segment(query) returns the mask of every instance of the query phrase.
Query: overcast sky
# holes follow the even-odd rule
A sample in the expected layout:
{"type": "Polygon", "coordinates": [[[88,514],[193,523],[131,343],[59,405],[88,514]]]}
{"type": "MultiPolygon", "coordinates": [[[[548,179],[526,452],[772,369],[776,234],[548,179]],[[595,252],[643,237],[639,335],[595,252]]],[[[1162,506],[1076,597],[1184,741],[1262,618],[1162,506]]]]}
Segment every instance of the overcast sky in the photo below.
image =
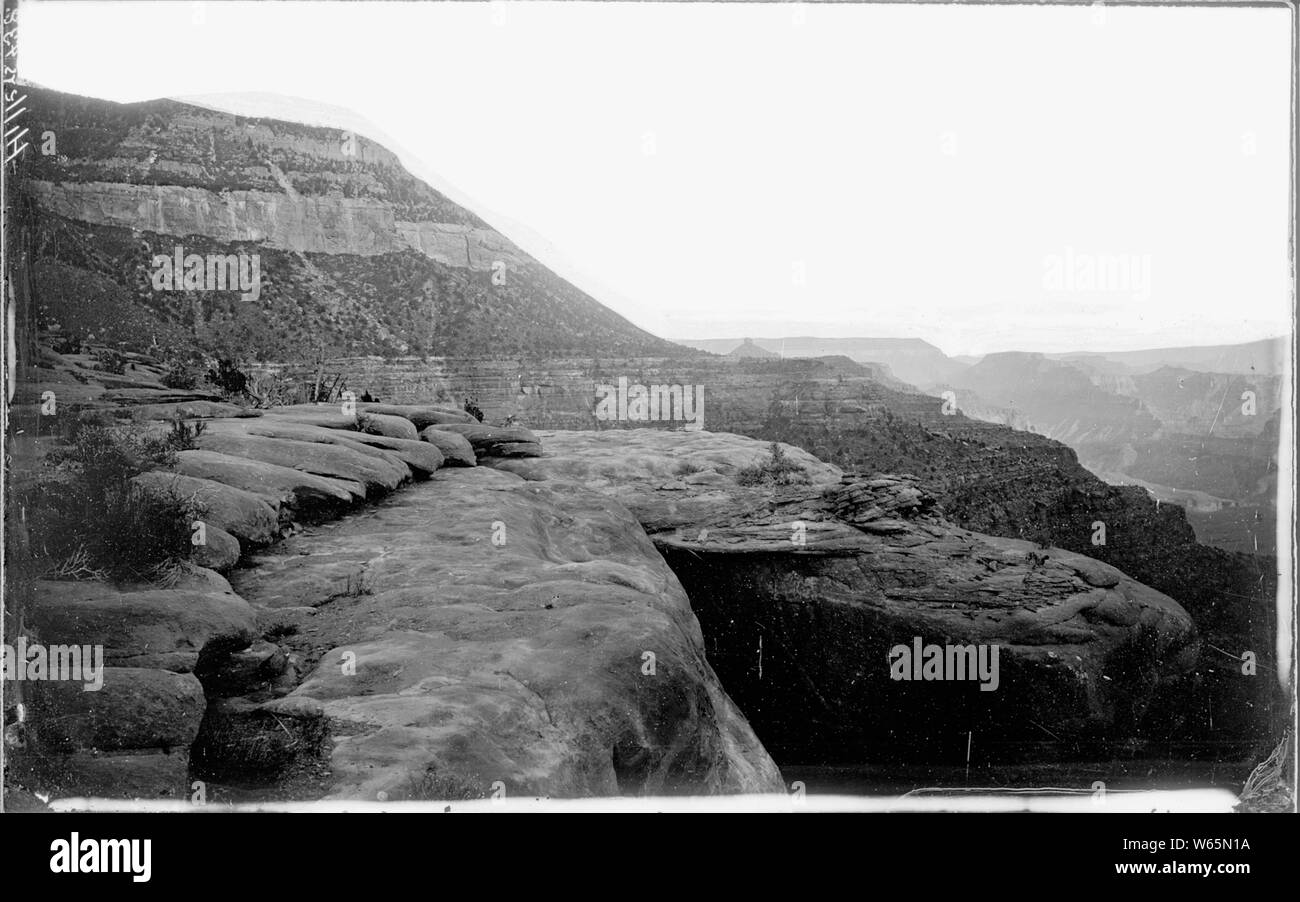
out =
{"type": "Polygon", "coordinates": [[[636,4],[114,3],[26,2],[20,11],[20,76],[53,88],[117,100],[252,91],[299,97],[355,110],[531,252],[640,326],[672,338],[791,335],[921,337],[954,354],[1010,350],[1107,350],[1245,341],[1289,332],[1289,13],[1283,9],[636,4]]]}

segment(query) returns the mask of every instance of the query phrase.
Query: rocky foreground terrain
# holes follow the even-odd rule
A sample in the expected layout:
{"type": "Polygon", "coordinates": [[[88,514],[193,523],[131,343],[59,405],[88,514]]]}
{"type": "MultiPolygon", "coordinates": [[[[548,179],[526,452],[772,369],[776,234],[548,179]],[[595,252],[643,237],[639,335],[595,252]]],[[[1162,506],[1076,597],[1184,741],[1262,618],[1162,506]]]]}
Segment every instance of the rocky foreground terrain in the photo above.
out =
{"type": "MultiPolygon", "coordinates": [[[[315,404],[238,417],[210,417],[195,449],[178,453],[175,469],[144,474],[137,481],[199,497],[207,506],[206,539],[186,577],[171,586],[40,579],[23,588],[27,632],[35,642],[106,646],[104,689],[84,694],[79,684],[30,683],[26,747],[11,760],[10,779],[43,794],[185,798],[193,780],[274,797],[375,799],[484,797],[494,792],[565,796],[684,792],[780,791],[780,774],[705,660],[701,632],[682,587],[624,507],[594,492],[560,497],[517,476],[476,465],[485,459],[540,455],[541,447],[526,429],[492,429],[451,408],[362,405],[360,417],[315,404]]],[[[135,407],[137,418],[191,413],[212,402],[201,400],[135,407]]],[[[141,401],[150,389],[123,389],[141,401]]]]}
{"type": "Polygon", "coordinates": [[[311,405],[231,413],[203,399],[159,401],[142,388],[126,389],[139,421],[206,412],[205,428],[172,469],[137,476],[142,486],[175,487],[207,504],[207,542],[184,578],[172,586],[38,579],[26,586],[26,628],[36,642],[105,645],[108,667],[101,692],[31,683],[27,746],[11,759],[11,781],[42,794],[182,798],[201,780],[213,798],[454,799],[506,794],[561,796],[782,791],[782,778],[771,755],[834,758],[949,753],[957,730],[1012,744],[1028,732],[1051,736],[1066,749],[1138,738],[1153,700],[1177,690],[1197,659],[1198,641],[1191,619],[1177,603],[1102,563],[1062,550],[956,528],[911,476],[851,477],[791,445],[779,448],[796,484],[764,481],[771,445],[738,435],[649,430],[540,432],[479,424],[460,410],[426,405],[311,405]],[[916,636],[927,642],[997,644],[1001,649],[999,686],[982,693],[975,682],[891,681],[887,650],[916,636]]]}

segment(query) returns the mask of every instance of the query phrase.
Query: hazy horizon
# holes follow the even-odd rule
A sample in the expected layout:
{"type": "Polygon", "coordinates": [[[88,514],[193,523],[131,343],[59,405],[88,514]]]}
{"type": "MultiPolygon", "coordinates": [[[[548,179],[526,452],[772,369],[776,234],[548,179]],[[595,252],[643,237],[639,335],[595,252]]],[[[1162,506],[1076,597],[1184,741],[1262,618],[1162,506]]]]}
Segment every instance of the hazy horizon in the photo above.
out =
{"type": "Polygon", "coordinates": [[[301,99],[354,112],[389,139],[412,171],[478,213],[545,264],[633,323],[661,337],[700,340],[749,335],[920,338],[953,357],[1011,351],[1061,353],[1236,344],[1289,335],[1293,324],[1288,237],[1290,179],[1289,14],[1283,9],[897,6],[754,4],[440,4],[28,3],[21,5],[20,76],[53,89],[121,101],[218,94],[237,107],[245,91],[301,99]]]}
{"type": "Polygon", "coordinates": [[[975,354],[952,353],[933,341],[921,335],[893,336],[857,334],[849,335],[819,335],[807,333],[793,333],[776,336],[742,335],[737,333],[718,337],[676,336],[660,336],[676,343],[736,341],[738,347],[746,339],[768,350],[779,352],[779,348],[764,343],[777,343],[794,339],[836,340],[843,341],[921,341],[937,349],[950,358],[984,357],[1007,353],[1042,354],[1049,356],[1076,354],[1103,355],[1227,347],[1234,347],[1257,342],[1278,341],[1289,341],[1290,335],[1274,335],[1242,342],[1220,342],[1192,345],[1165,345],[1125,349],[1105,348],[1098,350],[1065,349],[1061,350],[1031,350],[1014,347],[999,348],[975,354]]]}

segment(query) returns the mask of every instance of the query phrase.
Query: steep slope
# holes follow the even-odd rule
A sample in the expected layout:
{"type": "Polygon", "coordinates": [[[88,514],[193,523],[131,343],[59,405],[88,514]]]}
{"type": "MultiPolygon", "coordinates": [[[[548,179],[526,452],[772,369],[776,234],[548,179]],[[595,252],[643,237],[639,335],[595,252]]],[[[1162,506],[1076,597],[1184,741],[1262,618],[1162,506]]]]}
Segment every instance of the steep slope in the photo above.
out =
{"type": "MultiPolygon", "coordinates": [[[[963,412],[994,422],[1013,422],[1022,416],[1030,429],[1071,445],[1085,466],[1111,483],[1142,485],[1162,501],[1183,505],[1196,515],[1197,531],[1228,550],[1272,550],[1279,412],[1284,400],[1285,384],[1281,376],[1205,372],[1167,365],[1149,372],[1122,373],[1101,356],[1081,356],[1058,360],[1040,354],[1007,353],[988,355],[951,385],[963,412]]],[[[1260,351],[1256,346],[1238,346],[1241,356],[1260,351]]],[[[1229,348],[1207,349],[1219,352],[1219,359],[1227,359],[1229,348]]]]}
{"type": "MultiPolygon", "coordinates": [[[[1182,367],[1163,366],[1153,372],[1113,380],[1112,391],[1136,398],[1160,421],[1165,432],[1221,438],[1256,437],[1267,431],[1267,422],[1283,405],[1285,385],[1280,376],[1227,374],[1199,371],[1182,367]]],[[[1099,384],[1106,385],[1108,380],[1098,380],[1099,384]]]]}
{"type": "Polygon", "coordinates": [[[964,390],[974,391],[984,402],[1022,412],[1033,425],[1034,431],[1070,445],[1076,449],[1093,444],[1121,445],[1150,438],[1159,429],[1159,422],[1136,401],[1118,396],[1094,385],[1086,373],[1067,364],[1054,362],[1039,354],[1009,352],[989,355],[961,374],[955,388],[959,408],[964,390]]]}
{"type": "Polygon", "coordinates": [[[555,351],[677,355],[691,353],[637,328],[543,266],[488,224],[408,173],[390,151],[361,136],[329,128],[237,116],[167,100],[123,104],[29,88],[27,125],[44,139],[20,159],[16,213],[30,235],[41,324],[126,347],[192,348],[269,359],[324,351],[328,354],[502,354],[555,351]],[[252,295],[207,283],[197,290],[159,289],[155,256],[172,256],[180,246],[184,255],[258,255],[260,287],[252,295]]]}

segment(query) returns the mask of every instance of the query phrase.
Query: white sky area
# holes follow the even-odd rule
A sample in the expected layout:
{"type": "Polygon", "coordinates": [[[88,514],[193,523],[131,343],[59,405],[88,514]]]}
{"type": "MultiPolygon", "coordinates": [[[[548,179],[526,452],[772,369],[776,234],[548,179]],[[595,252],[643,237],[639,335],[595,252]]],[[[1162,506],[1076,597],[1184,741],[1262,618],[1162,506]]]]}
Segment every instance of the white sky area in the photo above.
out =
{"type": "Polygon", "coordinates": [[[241,91],[270,92],[345,107],[367,118],[472,203],[472,208],[550,266],[638,325],[668,338],[804,335],[925,338],[951,355],[1013,350],[1115,350],[1246,341],[1290,333],[1289,204],[1290,13],[1285,9],[549,3],[25,3],[20,6],[19,75],[51,88],[121,101],[241,91]],[[1136,259],[1135,271],[1089,287],[1085,267],[1102,255],[1136,259]],[[1053,255],[1073,269],[1053,284],[1048,277],[1053,255]]]}

